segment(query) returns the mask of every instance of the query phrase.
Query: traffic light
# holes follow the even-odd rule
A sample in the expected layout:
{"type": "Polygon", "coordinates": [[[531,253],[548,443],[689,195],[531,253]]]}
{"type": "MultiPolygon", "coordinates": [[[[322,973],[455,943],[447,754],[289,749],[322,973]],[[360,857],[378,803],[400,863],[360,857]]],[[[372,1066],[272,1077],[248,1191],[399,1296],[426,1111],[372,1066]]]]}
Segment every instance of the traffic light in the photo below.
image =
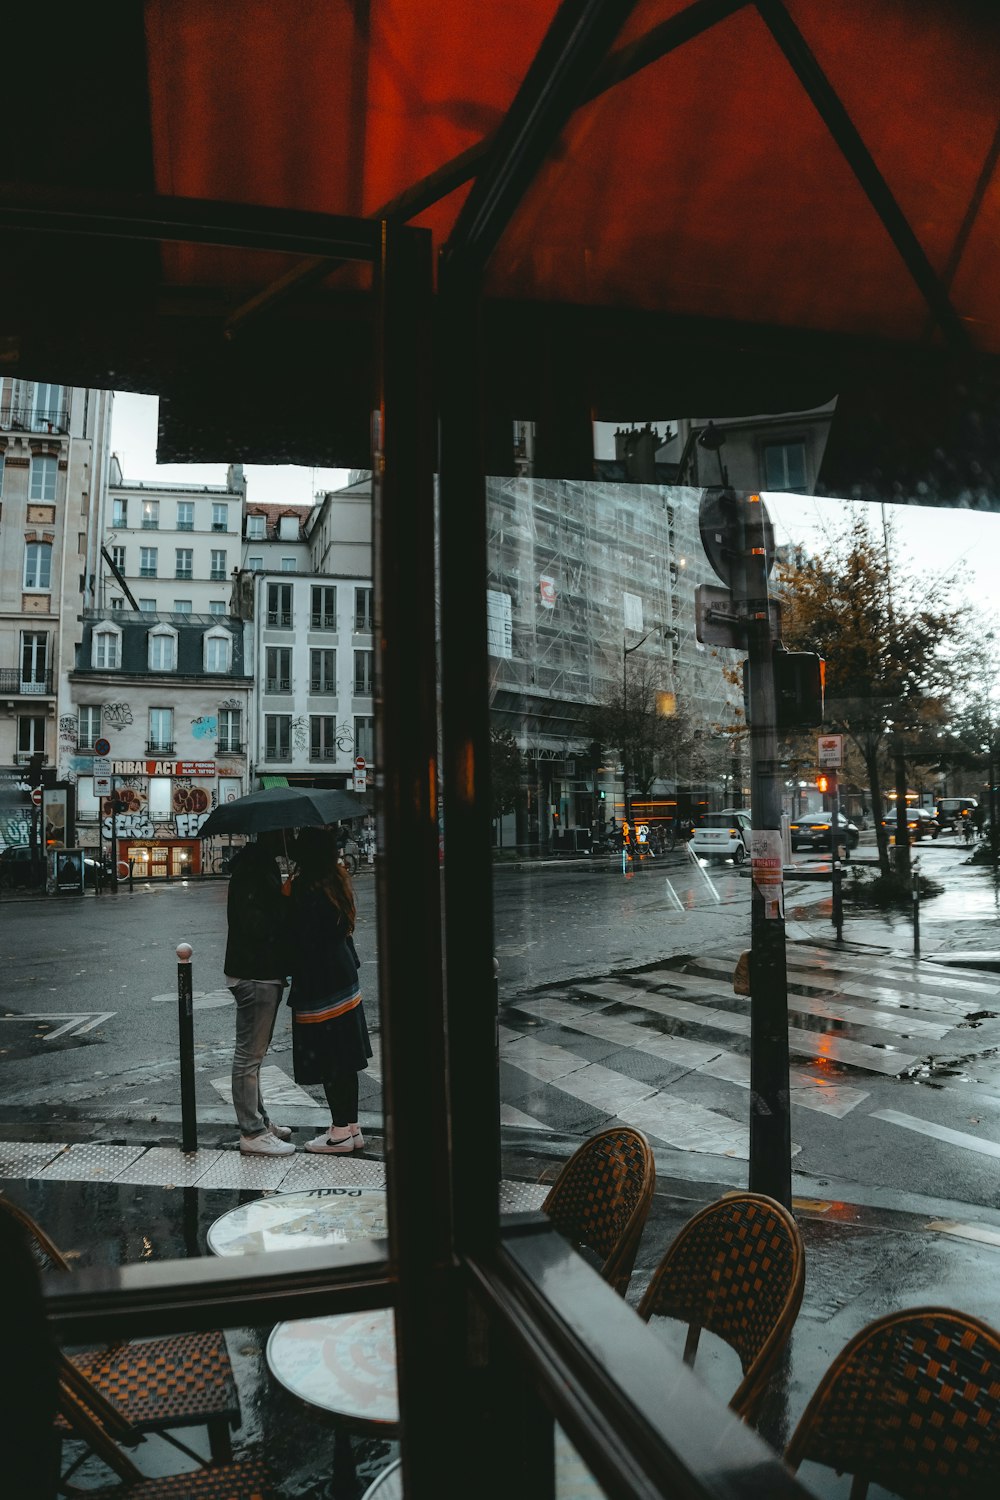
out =
{"type": "MultiPolygon", "coordinates": [[[[822,726],[824,713],[825,661],[815,653],[792,652],[776,647],[772,653],[776,709],[775,728],[779,731],[793,731],[822,726]]],[[[743,661],[744,712],[747,725],[751,724],[749,677],[749,661],[743,661]]]]}
{"type": "Polygon", "coordinates": [[[829,778],[825,775],[822,774],[817,776],[816,781],[817,788],[821,793],[826,794],[829,788],[829,778]]]}
{"type": "Polygon", "coordinates": [[[606,800],[606,791],[602,787],[599,791],[599,800],[602,802],[606,800]]]}

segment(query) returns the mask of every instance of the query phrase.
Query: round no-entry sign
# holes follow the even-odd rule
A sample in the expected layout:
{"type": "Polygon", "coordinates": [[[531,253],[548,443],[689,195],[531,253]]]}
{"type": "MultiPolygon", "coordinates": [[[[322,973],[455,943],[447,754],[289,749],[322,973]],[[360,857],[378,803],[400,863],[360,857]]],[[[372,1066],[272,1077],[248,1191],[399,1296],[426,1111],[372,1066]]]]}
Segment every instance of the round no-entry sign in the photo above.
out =
{"type": "Polygon", "coordinates": [[[354,763],[357,770],[364,770],[366,767],[366,762],[365,757],[357,756],[354,763]]]}
{"type": "Polygon", "coordinates": [[[30,794],[32,803],[36,806],[41,806],[43,793],[41,788],[33,788],[30,794]]]}

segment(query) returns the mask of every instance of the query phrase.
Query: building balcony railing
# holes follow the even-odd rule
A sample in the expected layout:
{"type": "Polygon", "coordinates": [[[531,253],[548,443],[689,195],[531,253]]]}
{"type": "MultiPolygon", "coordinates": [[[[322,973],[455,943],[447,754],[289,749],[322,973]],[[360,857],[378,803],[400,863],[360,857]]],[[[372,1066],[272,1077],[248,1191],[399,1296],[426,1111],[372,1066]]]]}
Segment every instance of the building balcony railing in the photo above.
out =
{"type": "Polygon", "coordinates": [[[0,672],[0,692],[17,695],[30,696],[53,694],[53,672],[46,672],[40,678],[23,676],[20,670],[3,668],[0,672]]]}
{"type": "Polygon", "coordinates": [[[12,430],[45,433],[67,433],[69,426],[68,411],[62,408],[50,409],[35,409],[31,406],[15,405],[0,413],[0,428],[12,430]]]}
{"type": "Polygon", "coordinates": [[[216,744],[217,754],[236,755],[242,755],[244,752],[244,746],[242,742],[238,740],[226,740],[220,738],[216,744]]]}
{"type": "Polygon", "coordinates": [[[286,612],[268,611],[267,616],[267,626],[283,628],[290,628],[292,624],[291,612],[286,612]]]}
{"type": "MultiPolygon", "coordinates": [[[[40,752],[33,750],[17,750],[14,754],[14,765],[25,766],[29,765],[33,758],[40,752]]],[[[46,754],[41,753],[41,761],[42,765],[49,765],[49,758],[46,754]]]]}
{"type": "Polygon", "coordinates": [[[165,755],[173,755],[175,752],[175,743],[171,741],[148,740],[146,745],[146,749],[148,754],[160,756],[165,755]]]}
{"type": "Polygon", "coordinates": [[[282,747],[266,746],[264,759],[268,762],[288,761],[291,760],[291,751],[290,747],[282,747]]]}
{"type": "Polygon", "coordinates": [[[312,747],[310,751],[310,761],[331,761],[336,759],[337,755],[336,747],[312,747]]]}

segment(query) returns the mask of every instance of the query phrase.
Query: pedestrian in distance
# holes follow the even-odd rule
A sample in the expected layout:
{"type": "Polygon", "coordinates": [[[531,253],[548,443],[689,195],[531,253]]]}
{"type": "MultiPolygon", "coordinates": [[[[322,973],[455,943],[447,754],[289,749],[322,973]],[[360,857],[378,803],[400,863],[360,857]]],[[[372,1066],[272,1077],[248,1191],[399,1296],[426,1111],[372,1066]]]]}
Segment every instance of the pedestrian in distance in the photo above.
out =
{"type": "Polygon", "coordinates": [[[267,1156],[292,1155],[291,1128],[271,1123],[261,1094],[260,1070],[271,1041],[279,1004],[287,982],[289,945],[288,918],[289,902],[283,891],[277,856],[281,836],[266,832],[244,847],[233,860],[227,901],[228,937],[225,959],[225,981],[236,1002],[236,1034],[232,1073],[233,1102],[240,1133],[240,1152],[267,1156]]]}
{"type": "Polygon", "coordinates": [[[309,828],[300,831],[296,849],[298,870],[290,891],[292,948],[291,987],[288,1000],[293,1016],[293,1072],[298,1084],[322,1084],[332,1116],[329,1128],[304,1147],[309,1152],[343,1154],[364,1148],[364,1139],[358,1123],[359,1076],[372,1054],[359,980],[359,959],[353,942],[356,908],[348,870],[338,861],[336,836],[329,830],[309,828]]]}

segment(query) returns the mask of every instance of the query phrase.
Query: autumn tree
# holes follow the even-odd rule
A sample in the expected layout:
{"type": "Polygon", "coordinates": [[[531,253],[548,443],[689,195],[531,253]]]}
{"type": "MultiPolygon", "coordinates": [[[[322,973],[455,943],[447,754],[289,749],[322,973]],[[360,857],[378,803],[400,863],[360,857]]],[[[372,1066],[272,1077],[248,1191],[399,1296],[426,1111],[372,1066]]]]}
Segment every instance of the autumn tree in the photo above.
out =
{"type": "Polygon", "coordinates": [[[508,730],[493,724],[490,729],[490,778],[492,805],[492,814],[500,830],[502,817],[515,809],[521,781],[522,767],[522,757],[514,735],[508,730]]]}
{"type": "Polygon", "coordinates": [[[997,680],[997,654],[1000,647],[1000,626],[996,620],[979,614],[968,619],[952,663],[952,669],[956,685],[957,707],[950,726],[951,732],[938,760],[942,766],[961,771],[975,770],[986,778],[991,855],[995,863],[1000,855],[1000,830],[997,817],[997,780],[1000,775],[1000,697],[997,680]]]}
{"type": "Polygon", "coordinates": [[[604,701],[591,709],[587,718],[587,731],[592,739],[617,750],[628,770],[628,793],[648,797],[657,778],[676,774],[676,765],[689,750],[692,742],[692,726],[688,715],[672,691],[666,687],[663,664],[652,657],[628,659],[622,684],[609,692],[604,701]]]}
{"type": "Polygon", "coordinates": [[[821,554],[779,566],[778,584],[782,597],[784,642],[789,649],[818,652],[826,661],[826,727],[849,736],[862,757],[869,785],[882,874],[890,872],[887,831],[882,825],[885,756],[892,753],[897,767],[897,793],[905,810],[906,757],[926,753],[945,716],[943,656],[958,624],[958,613],[945,602],[950,579],[907,576],[888,560],[896,553],[890,534],[882,539],[862,512],[855,510],[846,524],[821,554]]]}

